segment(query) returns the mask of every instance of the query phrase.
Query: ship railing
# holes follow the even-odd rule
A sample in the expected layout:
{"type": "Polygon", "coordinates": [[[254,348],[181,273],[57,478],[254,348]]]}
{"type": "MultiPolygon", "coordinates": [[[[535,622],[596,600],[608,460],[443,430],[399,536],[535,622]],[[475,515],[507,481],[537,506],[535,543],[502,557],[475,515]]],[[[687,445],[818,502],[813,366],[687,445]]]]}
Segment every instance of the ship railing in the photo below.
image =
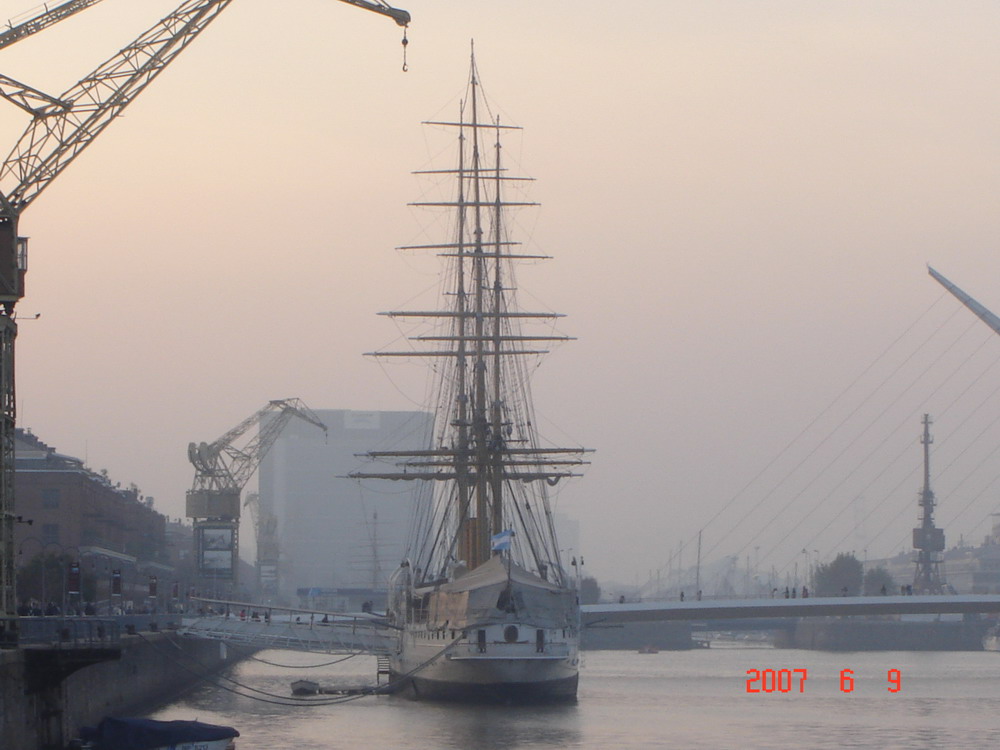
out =
{"type": "Polygon", "coordinates": [[[547,641],[540,651],[534,641],[511,642],[494,640],[485,642],[485,652],[477,641],[457,643],[451,652],[456,656],[464,655],[475,656],[486,654],[495,657],[525,658],[536,657],[567,657],[571,654],[569,644],[557,641],[547,641]]]}

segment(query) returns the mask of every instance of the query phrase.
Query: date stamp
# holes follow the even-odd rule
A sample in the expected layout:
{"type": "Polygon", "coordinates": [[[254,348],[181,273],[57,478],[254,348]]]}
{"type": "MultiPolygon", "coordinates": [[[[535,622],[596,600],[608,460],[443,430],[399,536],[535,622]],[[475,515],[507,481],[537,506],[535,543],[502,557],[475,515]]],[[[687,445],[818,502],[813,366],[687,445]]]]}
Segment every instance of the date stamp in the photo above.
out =
{"type": "MultiPolygon", "coordinates": [[[[746,693],[805,693],[808,676],[808,669],[747,669],[746,693]]],[[[855,689],[855,672],[851,669],[842,669],[839,674],[839,688],[842,693],[852,693],[855,689]]],[[[888,693],[899,693],[902,689],[902,675],[900,669],[889,669],[886,674],[888,693]]]]}

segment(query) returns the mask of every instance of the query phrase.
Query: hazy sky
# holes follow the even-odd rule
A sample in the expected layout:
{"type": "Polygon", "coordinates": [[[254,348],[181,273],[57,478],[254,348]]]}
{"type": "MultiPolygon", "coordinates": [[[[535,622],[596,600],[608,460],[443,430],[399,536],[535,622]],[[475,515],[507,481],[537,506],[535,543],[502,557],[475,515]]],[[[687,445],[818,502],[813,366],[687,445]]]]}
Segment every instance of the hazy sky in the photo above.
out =
{"type": "MultiPolygon", "coordinates": [[[[556,260],[528,269],[521,284],[526,300],[568,314],[560,329],[580,340],[562,347],[538,370],[534,390],[545,435],[597,449],[586,477],[560,489],[557,508],[579,518],[589,572],[629,582],[644,579],[703,528],[706,555],[733,554],[779,570],[844,549],[876,555],[902,550],[917,517],[920,413],[935,414],[935,481],[949,542],[980,540],[998,503],[1000,342],[926,276],[926,262],[999,311],[1000,77],[1000,6],[993,2],[609,2],[412,0],[408,74],[401,72],[400,30],[389,20],[330,0],[238,0],[25,212],[20,230],[32,239],[27,291],[18,341],[18,421],[54,446],[155,497],[158,510],[177,517],[193,474],[185,456],[188,441],[212,440],[272,398],[300,397],[314,409],[410,409],[422,397],[424,381],[410,368],[384,369],[361,354],[389,343],[397,332],[377,311],[399,308],[435,283],[427,268],[392,247],[429,240],[430,217],[405,205],[421,193],[412,169],[443,167],[419,121],[456,115],[473,37],[486,94],[507,122],[526,127],[508,150],[537,182],[531,192],[543,207],[519,219],[521,237],[556,260]]],[[[110,0],[4,52],[6,74],[58,94],[176,5],[172,0],[110,0]]],[[[0,135],[12,146],[28,119],[10,104],[0,119],[0,135]]],[[[16,16],[30,4],[3,2],[0,15],[16,16]]]]}

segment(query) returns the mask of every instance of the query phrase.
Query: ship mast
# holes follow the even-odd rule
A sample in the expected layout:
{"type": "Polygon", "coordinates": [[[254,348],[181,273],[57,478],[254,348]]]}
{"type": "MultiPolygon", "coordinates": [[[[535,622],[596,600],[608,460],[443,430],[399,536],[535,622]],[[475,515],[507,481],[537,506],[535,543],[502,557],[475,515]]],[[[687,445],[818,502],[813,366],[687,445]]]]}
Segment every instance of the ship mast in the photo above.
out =
{"type": "Polygon", "coordinates": [[[467,99],[461,104],[459,121],[426,123],[457,128],[460,148],[457,169],[425,171],[417,174],[444,174],[458,178],[455,201],[412,203],[455,212],[455,241],[438,245],[407,246],[403,249],[437,249],[452,265],[451,287],[444,292],[451,302],[447,309],[382,313],[391,317],[435,319],[448,323],[448,334],[411,336],[415,342],[441,342],[439,349],[370,353],[377,357],[420,356],[438,358],[439,410],[433,445],[421,450],[370,451],[368,458],[395,462],[395,470],[354,472],[350,476],[361,479],[427,480],[444,486],[429,503],[434,509],[420,518],[433,517],[435,526],[413,533],[423,550],[412,550],[414,570],[429,580],[445,576],[452,565],[462,563],[472,570],[491,558],[491,536],[513,529],[518,560],[542,576],[562,574],[546,488],[564,478],[578,475],[573,469],[585,463],[581,448],[541,448],[534,426],[525,358],[548,353],[527,344],[570,340],[564,335],[539,335],[522,331],[521,324],[563,317],[555,313],[520,311],[514,304],[513,261],[547,257],[516,252],[505,230],[504,213],[508,208],[538,204],[506,200],[502,192],[509,182],[528,179],[509,175],[502,159],[502,133],[518,128],[501,124],[498,117],[484,116],[485,104],[473,53],[467,99]]]}
{"type": "Polygon", "coordinates": [[[478,100],[478,76],[473,52],[471,63],[472,164],[473,217],[473,255],[475,330],[475,351],[473,403],[473,440],[476,451],[476,464],[480,469],[477,473],[475,539],[470,541],[467,560],[470,567],[475,568],[487,558],[487,540],[488,528],[485,521],[489,505],[490,472],[491,467],[486,416],[487,372],[486,351],[484,304],[486,269],[483,245],[482,211],[483,207],[478,100]]]}

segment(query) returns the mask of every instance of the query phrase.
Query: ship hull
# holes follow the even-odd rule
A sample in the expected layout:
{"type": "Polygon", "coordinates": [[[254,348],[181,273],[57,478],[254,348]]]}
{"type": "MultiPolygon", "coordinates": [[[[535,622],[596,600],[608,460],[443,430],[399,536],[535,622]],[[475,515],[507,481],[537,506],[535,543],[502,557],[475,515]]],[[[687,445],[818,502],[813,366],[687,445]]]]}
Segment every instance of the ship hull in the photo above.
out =
{"type": "MultiPolygon", "coordinates": [[[[472,639],[460,637],[454,641],[445,640],[417,627],[404,632],[399,652],[390,658],[390,675],[397,692],[413,699],[422,700],[510,704],[514,703],[529,704],[571,702],[576,700],[579,672],[578,640],[571,634],[561,638],[562,629],[541,630],[547,637],[541,645],[535,641],[503,642],[492,639],[493,633],[512,626],[508,623],[484,628],[490,637],[482,643],[474,630],[472,639]]],[[[534,634],[540,631],[522,623],[514,626],[522,633],[534,634]]]]}
{"type": "Polygon", "coordinates": [[[577,700],[578,673],[568,677],[547,680],[480,683],[447,681],[416,677],[406,678],[400,691],[403,696],[416,700],[468,703],[524,704],[571,703],[577,700]]]}

